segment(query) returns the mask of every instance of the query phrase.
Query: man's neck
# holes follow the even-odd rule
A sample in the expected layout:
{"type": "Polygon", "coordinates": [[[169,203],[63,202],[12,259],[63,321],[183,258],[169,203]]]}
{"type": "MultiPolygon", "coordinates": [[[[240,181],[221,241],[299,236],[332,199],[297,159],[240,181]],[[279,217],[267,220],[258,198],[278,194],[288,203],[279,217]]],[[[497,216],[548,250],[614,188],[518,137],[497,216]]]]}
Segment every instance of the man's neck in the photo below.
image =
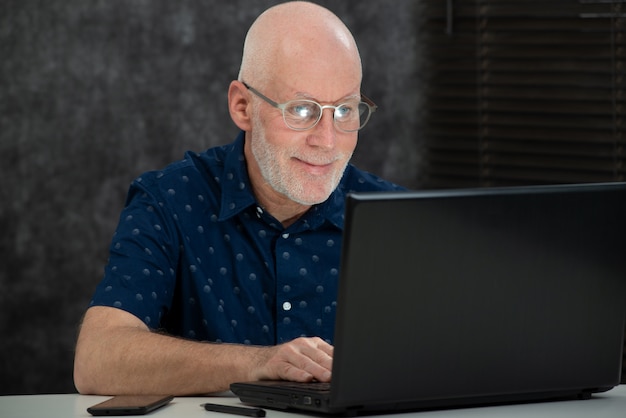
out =
{"type": "Polygon", "coordinates": [[[269,184],[265,183],[255,185],[253,180],[253,188],[257,199],[263,210],[269,213],[280,222],[285,228],[296,222],[303,214],[307,212],[310,206],[300,204],[283,195],[278,194],[269,184]]]}

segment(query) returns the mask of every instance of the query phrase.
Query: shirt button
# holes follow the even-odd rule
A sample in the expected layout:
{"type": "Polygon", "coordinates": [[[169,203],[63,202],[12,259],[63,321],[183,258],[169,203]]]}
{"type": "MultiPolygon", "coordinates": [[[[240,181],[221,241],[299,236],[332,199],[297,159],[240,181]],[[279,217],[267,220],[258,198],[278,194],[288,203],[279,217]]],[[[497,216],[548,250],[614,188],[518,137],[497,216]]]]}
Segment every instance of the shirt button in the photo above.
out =
{"type": "Polygon", "coordinates": [[[288,311],[291,310],[292,306],[290,302],[286,301],[288,302],[284,302],[282,306],[284,311],[288,311]]]}

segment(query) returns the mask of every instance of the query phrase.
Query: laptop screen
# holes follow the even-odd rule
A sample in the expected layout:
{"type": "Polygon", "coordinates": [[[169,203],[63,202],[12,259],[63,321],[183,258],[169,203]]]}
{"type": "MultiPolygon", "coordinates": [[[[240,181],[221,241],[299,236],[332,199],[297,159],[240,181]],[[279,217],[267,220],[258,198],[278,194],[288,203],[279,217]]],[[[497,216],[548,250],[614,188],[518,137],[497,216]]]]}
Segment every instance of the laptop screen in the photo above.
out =
{"type": "Polygon", "coordinates": [[[350,195],[347,202],[335,341],[331,403],[336,406],[389,404],[433,400],[567,392],[580,389],[592,391],[608,389],[619,383],[626,299],[626,184],[604,184],[350,195]]]}

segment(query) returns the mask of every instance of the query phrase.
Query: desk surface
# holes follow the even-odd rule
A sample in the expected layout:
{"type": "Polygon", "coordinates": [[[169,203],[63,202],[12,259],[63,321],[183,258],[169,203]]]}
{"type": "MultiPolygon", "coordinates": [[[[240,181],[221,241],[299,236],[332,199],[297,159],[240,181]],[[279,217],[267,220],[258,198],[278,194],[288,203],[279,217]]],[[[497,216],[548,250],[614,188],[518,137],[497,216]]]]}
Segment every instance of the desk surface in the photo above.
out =
{"type": "MultiPolygon", "coordinates": [[[[416,412],[402,414],[404,418],[413,415],[417,418],[453,418],[457,417],[470,418],[487,418],[491,417],[506,418],[538,417],[561,418],[614,418],[626,416],[626,385],[621,385],[608,392],[596,395],[588,400],[577,400],[497,406],[416,412]]],[[[86,396],[74,394],[62,395],[36,395],[0,396],[0,418],[35,418],[40,417],[55,418],[90,417],[85,408],[109,398],[101,396],[86,396]]],[[[240,404],[239,399],[231,395],[214,397],[177,397],[168,405],[148,415],[163,418],[171,417],[202,418],[222,418],[236,416],[205,411],[200,405],[206,402],[229,404],[240,404]]],[[[267,417],[283,418],[307,416],[297,413],[267,410],[267,417]]]]}

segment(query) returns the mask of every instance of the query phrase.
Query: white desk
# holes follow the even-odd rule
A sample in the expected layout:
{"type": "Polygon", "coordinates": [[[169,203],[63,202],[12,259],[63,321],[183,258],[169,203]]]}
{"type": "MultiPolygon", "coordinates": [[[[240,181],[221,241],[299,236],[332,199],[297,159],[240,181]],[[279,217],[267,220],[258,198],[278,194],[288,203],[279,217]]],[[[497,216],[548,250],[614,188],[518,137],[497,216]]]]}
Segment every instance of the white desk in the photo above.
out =
{"type": "MultiPolygon", "coordinates": [[[[491,417],[508,418],[626,418],[626,385],[622,385],[606,393],[595,395],[592,399],[511,405],[416,412],[402,414],[403,418],[475,418],[487,418],[491,417]]],[[[36,418],[40,417],[53,418],[92,417],[85,408],[108,398],[100,396],[85,396],[74,394],[44,395],[0,396],[0,418],[36,418]]],[[[228,418],[237,416],[205,411],[200,405],[205,402],[229,404],[240,404],[238,398],[231,396],[222,396],[218,397],[177,397],[168,405],[148,415],[163,418],[183,417],[188,418],[228,418]]],[[[290,412],[275,411],[267,409],[267,417],[283,418],[309,416],[290,412]]]]}

